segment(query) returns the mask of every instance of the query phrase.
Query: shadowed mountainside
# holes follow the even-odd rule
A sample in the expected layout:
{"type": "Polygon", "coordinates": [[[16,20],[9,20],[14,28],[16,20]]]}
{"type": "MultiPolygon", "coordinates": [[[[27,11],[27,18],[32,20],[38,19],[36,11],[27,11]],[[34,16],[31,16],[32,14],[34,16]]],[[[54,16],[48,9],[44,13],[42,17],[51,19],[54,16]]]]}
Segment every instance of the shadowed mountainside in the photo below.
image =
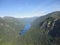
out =
{"type": "Polygon", "coordinates": [[[23,45],[60,45],[60,27],[59,29],[60,26],[58,26],[60,23],[59,24],[60,20],[60,11],[55,11],[57,12],[53,12],[41,17],[36,19],[32,24],[32,27],[31,28],[26,34],[19,38],[19,40],[23,40],[20,42],[20,45],[22,44],[23,45]],[[54,37],[53,38],[53,36],[54,36],[54,37]]]}

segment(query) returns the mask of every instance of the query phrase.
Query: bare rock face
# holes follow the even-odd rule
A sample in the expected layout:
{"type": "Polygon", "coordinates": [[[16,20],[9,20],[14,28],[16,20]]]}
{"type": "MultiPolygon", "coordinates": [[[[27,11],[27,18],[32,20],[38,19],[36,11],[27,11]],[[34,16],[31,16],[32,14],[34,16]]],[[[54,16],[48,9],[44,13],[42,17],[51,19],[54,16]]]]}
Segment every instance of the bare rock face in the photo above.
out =
{"type": "Polygon", "coordinates": [[[58,19],[53,23],[55,23],[53,29],[49,31],[49,35],[53,37],[60,37],[60,19],[58,19]]]}
{"type": "Polygon", "coordinates": [[[48,38],[49,41],[48,42],[52,45],[60,45],[60,18],[56,18],[50,17],[46,19],[42,24],[40,28],[45,30],[46,32],[47,30],[47,34],[49,39],[48,38]]]}
{"type": "Polygon", "coordinates": [[[54,25],[53,27],[48,33],[48,35],[53,38],[50,39],[50,42],[54,45],[60,45],[60,19],[55,19],[54,23],[53,21],[54,25]]]}

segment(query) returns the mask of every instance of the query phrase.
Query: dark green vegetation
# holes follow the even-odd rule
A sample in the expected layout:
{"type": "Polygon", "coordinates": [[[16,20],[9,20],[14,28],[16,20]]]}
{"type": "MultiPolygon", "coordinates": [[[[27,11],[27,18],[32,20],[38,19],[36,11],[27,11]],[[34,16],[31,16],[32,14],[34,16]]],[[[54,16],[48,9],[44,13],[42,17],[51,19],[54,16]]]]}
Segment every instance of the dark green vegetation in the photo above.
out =
{"type": "MultiPolygon", "coordinates": [[[[31,25],[32,25],[31,29],[28,31],[23,35],[19,35],[20,30],[22,30],[25,24],[29,22],[29,20],[32,20],[30,19],[25,19],[27,20],[15,18],[11,17],[8,17],[0,18],[0,45],[60,45],[60,25],[59,27],[60,23],[60,11],[55,11],[57,12],[53,12],[41,17],[39,17],[35,20],[33,21],[31,25]],[[27,22],[24,21],[28,20],[27,21],[27,22]]],[[[35,18],[34,17],[34,19],[35,19],[35,18]]]]}

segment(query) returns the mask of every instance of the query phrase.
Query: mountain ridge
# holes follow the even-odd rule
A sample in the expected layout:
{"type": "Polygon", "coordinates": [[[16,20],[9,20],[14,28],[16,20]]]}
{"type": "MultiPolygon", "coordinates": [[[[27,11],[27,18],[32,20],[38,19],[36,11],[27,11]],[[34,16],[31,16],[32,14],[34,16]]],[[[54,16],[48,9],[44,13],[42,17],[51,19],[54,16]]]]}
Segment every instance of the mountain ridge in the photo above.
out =
{"type": "MultiPolygon", "coordinates": [[[[23,42],[20,42],[24,44],[22,45],[26,44],[27,45],[60,45],[59,41],[60,43],[59,39],[60,39],[59,37],[53,37],[51,34],[55,34],[59,35],[58,34],[60,35],[59,33],[57,34],[58,30],[52,31],[54,30],[54,26],[56,25],[56,28],[59,27],[57,24],[53,24],[55,23],[60,22],[55,20],[57,19],[58,20],[59,19],[60,21],[60,11],[56,11],[56,12],[49,13],[48,16],[46,15],[36,19],[32,24],[32,28],[23,36],[22,35],[22,39],[21,37],[20,40],[23,39],[25,39],[21,41],[23,42]],[[56,33],[54,32],[57,31],[56,33]],[[58,15],[58,13],[59,13],[59,14],[58,15]],[[50,30],[51,30],[51,31],[50,32],[50,30]],[[49,34],[49,33],[50,33],[50,34],[49,34]]],[[[59,31],[60,33],[60,30],[59,31]]],[[[60,24],[60,23],[59,23],[59,24],[60,24]]]]}

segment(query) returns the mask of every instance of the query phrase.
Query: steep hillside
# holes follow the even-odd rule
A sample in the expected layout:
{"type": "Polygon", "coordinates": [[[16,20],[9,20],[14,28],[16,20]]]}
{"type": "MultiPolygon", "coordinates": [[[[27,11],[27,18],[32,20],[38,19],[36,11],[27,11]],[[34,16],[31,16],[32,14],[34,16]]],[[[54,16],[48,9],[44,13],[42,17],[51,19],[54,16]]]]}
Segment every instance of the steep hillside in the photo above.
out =
{"type": "Polygon", "coordinates": [[[60,18],[60,11],[54,11],[56,12],[49,13],[46,15],[40,17],[35,20],[35,21],[31,24],[35,26],[35,25],[39,26],[38,25],[49,17],[58,18],[60,18]],[[34,25],[34,23],[35,23],[35,24],[34,25]]]}
{"type": "Polygon", "coordinates": [[[23,45],[60,45],[60,27],[59,29],[60,25],[59,27],[60,21],[60,11],[55,11],[57,12],[53,12],[41,17],[36,19],[32,24],[32,28],[24,35],[20,37],[18,41],[21,40],[22,40],[20,43],[20,45],[22,44],[23,45]],[[54,34],[55,34],[55,35],[54,36],[54,34]]]}
{"type": "Polygon", "coordinates": [[[2,17],[4,18],[0,18],[0,45],[17,45],[16,42],[17,38],[19,35],[20,29],[21,31],[24,26],[25,25],[23,21],[21,20],[16,19],[18,18],[8,17],[2,17]]]}

